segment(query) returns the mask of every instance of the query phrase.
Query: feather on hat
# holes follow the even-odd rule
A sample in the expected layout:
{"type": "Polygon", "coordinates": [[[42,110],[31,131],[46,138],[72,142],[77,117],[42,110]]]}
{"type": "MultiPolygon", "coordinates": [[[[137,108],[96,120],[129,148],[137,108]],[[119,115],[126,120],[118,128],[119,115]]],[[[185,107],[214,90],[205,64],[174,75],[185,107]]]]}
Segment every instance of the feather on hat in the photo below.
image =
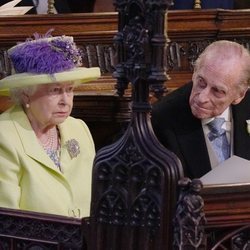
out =
{"type": "Polygon", "coordinates": [[[24,42],[16,45],[8,50],[8,52],[13,68],[14,73],[0,80],[0,95],[5,95],[9,93],[9,89],[14,88],[30,86],[42,84],[57,83],[70,81],[76,84],[80,84],[94,80],[100,77],[100,69],[96,67],[89,68],[81,67],[82,63],[81,51],[78,49],[71,36],[57,36],[53,37],[50,35],[51,30],[41,37],[38,33],[34,34],[34,40],[28,39],[24,42]]]}

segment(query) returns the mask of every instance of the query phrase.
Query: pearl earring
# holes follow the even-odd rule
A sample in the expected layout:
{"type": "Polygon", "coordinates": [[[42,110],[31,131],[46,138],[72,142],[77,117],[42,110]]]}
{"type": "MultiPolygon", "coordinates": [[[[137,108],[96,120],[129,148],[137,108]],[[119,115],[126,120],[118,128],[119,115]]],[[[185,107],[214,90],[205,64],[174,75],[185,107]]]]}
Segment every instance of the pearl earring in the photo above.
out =
{"type": "Polygon", "coordinates": [[[27,109],[30,107],[29,103],[26,103],[25,105],[27,109]]]}

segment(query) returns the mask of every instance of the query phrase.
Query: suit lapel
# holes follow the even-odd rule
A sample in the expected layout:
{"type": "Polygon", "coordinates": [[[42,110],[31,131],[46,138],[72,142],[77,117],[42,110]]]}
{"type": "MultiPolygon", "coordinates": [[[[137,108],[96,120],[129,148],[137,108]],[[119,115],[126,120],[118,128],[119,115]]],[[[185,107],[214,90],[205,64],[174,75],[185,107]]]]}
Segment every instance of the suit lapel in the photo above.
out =
{"type": "Polygon", "coordinates": [[[192,177],[196,178],[201,176],[211,170],[211,167],[207,149],[204,137],[203,130],[201,129],[195,131],[179,136],[178,140],[180,141],[180,146],[184,159],[186,159],[186,164],[188,167],[188,171],[192,177]]]}
{"type": "Polygon", "coordinates": [[[232,106],[232,112],[234,123],[233,122],[234,134],[234,154],[243,158],[250,160],[250,136],[247,132],[247,127],[246,120],[250,119],[250,95],[249,91],[248,91],[245,98],[244,98],[240,104],[232,106]]]}
{"type": "Polygon", "coordinates": [[[175,128],[176,132],[177,139],[179,143],[180,149],[184,159],[185,159],[184,168],[188,165],[188,172],[192,178],[198,177],[203,175],[211,170],[211,166],[207,149],[201,122],[200,120],[195,118],[192,114],[190,108],[181,114],[179,122],[178,121],[179,126],[175,128]]]}

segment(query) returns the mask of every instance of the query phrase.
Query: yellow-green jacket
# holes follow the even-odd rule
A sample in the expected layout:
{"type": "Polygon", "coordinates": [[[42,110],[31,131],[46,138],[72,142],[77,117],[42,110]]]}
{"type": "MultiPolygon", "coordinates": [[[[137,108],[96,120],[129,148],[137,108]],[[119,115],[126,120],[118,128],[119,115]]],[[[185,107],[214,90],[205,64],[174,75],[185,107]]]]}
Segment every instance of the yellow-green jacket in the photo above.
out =
{"type": "Polygon", "coordinates": [[[39,143],[26,115],[19,106],[16,106],[0,115],[0,207],[16,208],[33,211],[76,217],[85,217],[89,215],[91,195],[92,166],[95,153],[93,140],[88,128],[83,121],[69,116],[63,123],[58,126],[61,137],[61,164],[62,172],[57,168],[39,143]],[[74,139],[77,141],[80,147],[80,152],[77,156],[72,158],[69,153],[70,149],[66,144],[74,139]]]}

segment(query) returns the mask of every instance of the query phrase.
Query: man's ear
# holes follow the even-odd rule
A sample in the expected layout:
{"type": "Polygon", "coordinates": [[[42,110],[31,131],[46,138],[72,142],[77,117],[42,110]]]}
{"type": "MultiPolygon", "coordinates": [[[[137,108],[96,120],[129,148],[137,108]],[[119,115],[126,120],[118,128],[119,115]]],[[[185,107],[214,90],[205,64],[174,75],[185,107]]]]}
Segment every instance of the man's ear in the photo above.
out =
{"type": "Polygon", "coordinates": [[[247,92],[248,88],[243,92],[241,92],[240,96],[235,99],[232,103],[234,105],[239,104],[245,96],[246,92],[247,92]]]}

